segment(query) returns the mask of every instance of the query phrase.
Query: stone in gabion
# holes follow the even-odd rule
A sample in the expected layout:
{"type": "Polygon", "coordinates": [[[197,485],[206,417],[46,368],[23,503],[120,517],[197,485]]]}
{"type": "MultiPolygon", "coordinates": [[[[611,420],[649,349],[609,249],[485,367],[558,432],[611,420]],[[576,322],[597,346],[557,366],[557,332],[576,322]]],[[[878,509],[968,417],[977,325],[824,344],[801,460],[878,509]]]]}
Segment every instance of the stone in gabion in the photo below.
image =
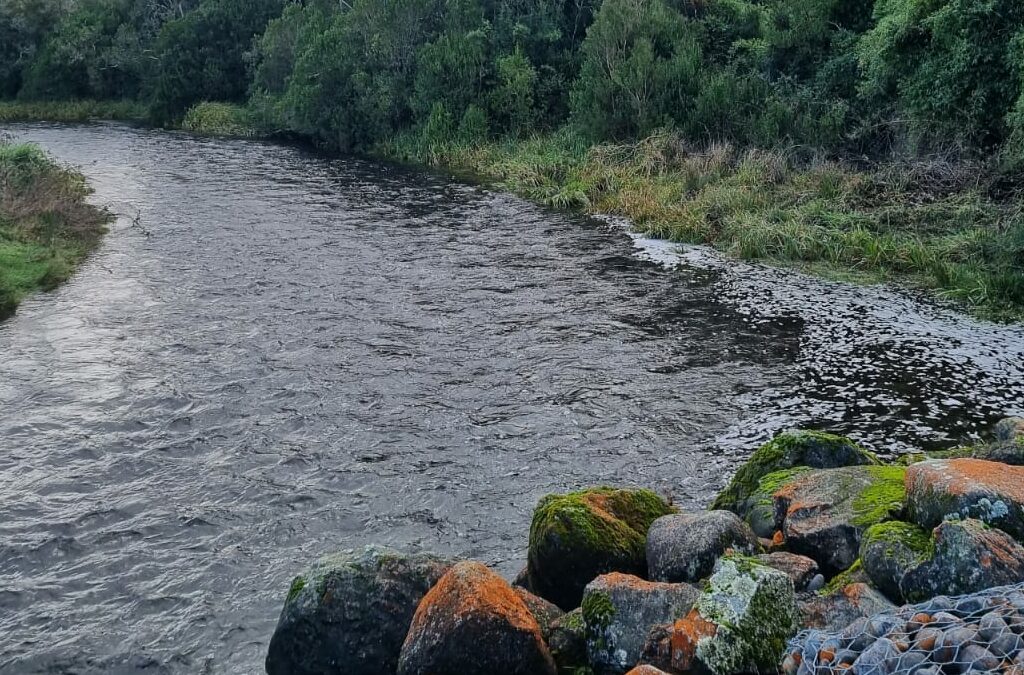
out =
{"type": "Polygon", "coordinates": [[[906,606],[885,614],[859,619],[840,631],[832,632],[817,630],[806,631],[790,642],[781,668],[784,675],[827,675],[831,673],[855,673],[859,675],[940,675],[993,672],[1024,673],[1024,621],[1024,584],[990,589],[980,593],[952,598],[941,596],[921,604],[906,606]]]}

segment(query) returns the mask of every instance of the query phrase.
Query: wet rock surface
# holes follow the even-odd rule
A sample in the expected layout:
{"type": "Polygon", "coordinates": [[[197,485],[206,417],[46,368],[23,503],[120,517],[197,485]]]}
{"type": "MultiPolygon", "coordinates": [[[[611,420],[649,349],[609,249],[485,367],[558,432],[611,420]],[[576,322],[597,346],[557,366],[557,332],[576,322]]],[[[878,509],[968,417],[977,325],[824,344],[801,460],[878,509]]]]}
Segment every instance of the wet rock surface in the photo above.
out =
{"type": "Polygon", "coordinates": [[[624,673],[638,663],[648,633],[655,625],[671,623],[688,614],[701,593],[690,584],[650,582],[617,572],[599,577],[587,586],[583,599],[582,614],[586,630],[587,653],[590,665],[599,673],[624,673]]]}
{"type": "Polygon", "coordinates": [[[932,460],[908,466],[906,478],[908,514],[917,524],[925,528],[933,528],[950,517],[969,518],[976,519],[1003,530],[1019,540],[1024,540],[1024,467],[1014,466],[972,458],[932,460]]]}
{"type": "Polygon", "coordinates": [[[782,572],[789,576],[797,592],[806,591],[808,587],[819,575],[819,566],[814,560],[808,557],[782,551],[758,555],[757,560],[762,564],[782,572]]]}
{"type": "Polygon", "coordinates": [[[393,675],[398,665],[399,653],[417,606],[428,591],[452,566],[452,561],[426,554],[406,555],[381,547],[368,547],[324,557],[293,582],[269,647],[265,665],[268,675],[331,675],[342,672],[358,675],[393,675]]]}
{"type": "Polygon", "coordinates": [[[401,650],[397,671],[399,675],[555,675],[556,667],[541,633],[540,626],[525,604],[505,580],[480,563],[464,562],[453,566],[424,597],[417,608],[401,650]]]}
{"type": "Polygon", "coordinates": [[[829,630],[838,630],[859,619],[894,609],[895,605],[879,591],[864,582],[852,582],[835,591],[825,594],[808,593],[801,596],[797,601],[801,626],[829,630]]]}
{"type": "Polygon", "coordinates": [[[648,568],[648,578],[656,581],[671,582],[694,582],[709,576],[714,568],[716,561],[730,549],[745,553],[753,553],[760,547],[756,535],[738,516],[729,511],[716,510],[698,513],[673,514],[656,519],[648,531],[646,549],[648,568]]]}

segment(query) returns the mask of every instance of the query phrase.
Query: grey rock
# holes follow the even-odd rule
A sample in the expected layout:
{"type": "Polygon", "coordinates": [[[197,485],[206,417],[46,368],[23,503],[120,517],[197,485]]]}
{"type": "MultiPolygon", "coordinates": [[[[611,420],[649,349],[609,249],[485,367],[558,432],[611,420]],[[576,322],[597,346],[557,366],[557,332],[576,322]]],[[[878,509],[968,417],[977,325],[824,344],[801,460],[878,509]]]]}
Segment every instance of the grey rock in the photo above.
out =
{"type": "Polygon", "coordinates": [[[871,504],[866,511],[864,504],[882,483],[897,483],[895,492],[900,492],[903,480],[902,470],[890,467],[856,466],[835,469],[814,471],[800,477],[775,494],[774,501],[776,527],[782,531],[788,551],[813,558],[827,575],[834,575],[849,568],[858,558],[862,535],[865,529],[900,512],[903,507],[902,500],[884,504],[871,504]]]}
{"type": "Polygon", "coordinates": [[[747,524],[732,512],[719,510],[696,513],[667,515],[655,520],[647,533],[646,552],[648,567],[648,576],[651,580],[665,582],[696,582],[710,575],[717,560],[729,549],[752,554],[758,547],[757,537],[747,524]]]}
{"type": "MultiPolygon", "coordinates": [[[[919,601],[939,595],[954,595],[970,593],[1008,584],[1024,582],[1024,548],[1005,532],[989,527],[977,520],[943,522],[934,532],[935,542],[934,556],[906,572],[900,580],[900,593],[909,601],[919,601]]],[[[962,614],[970,613],[961,609],[962,614]]]]}
{"type": "Polygon", "coordinates": [[[994,434],[997,442],[1012,442],[1024,437],[1024,417],[1010,417],[1002,420],[997,423],[994,428],[994,434]]]}
{"type": "Polygon", "coordinates": [[[908,512],[912,520],[923,528],[930,529],[949,519],[968,518],[976,519],[1003,530],[1019,540],[1024,540],[1024,468],[984,460],[963,459],[931,460],[908,467],[906,476],[908,512]]]}
{"type": "Polygon", "coordinates": [[[902,581],[908,573],[921,565],[930,561],[934,553],[934,545],[931,533],[911,523],[890,522],[870,527],[864,534],[860,551],[862,566],[874,586],[895,602],[903,602],[905,598],[901,586],[902,581]]]}
{"type": "Polygon", "coordinates": [[[879,613],[893,610],[896,606],[874,588],[862,583],[854,583],[839,592],[824,596],[813,594],[805,594],[798,599],[798,607],[801,619],[801,625],[811,628],[827,630],[837,630],[849,625],[858,619],[870,617],[879,613]]]}
{"type": "Polygon", "coordinates": [[[393,675],[397,667],[402,644],[417,606],[425,594],[452,565],[452,561],[429,555],[405,555],[380,547],[368,547],[361,550],[343,552],[323,558],[293,582],[269,646],[266,664],[267,675],[393,675]]]}
{"type": "Polygon", "coordinates": [[[825,584],[825,579],[819,572],[819,568],[816,562],[808,557],[786,552],[775,552],[757,556],[758,561],[767,566],[785,573],[792,579],[796,592],[820,590],[825,584]],[[812,581],[816,587],[811,588],[812,581]]]}
{"type": "Polygon", "coordinates": [[[563,616],[552,624],[548,638],[548,645],[557,666],[560,672],[575,670],[587,666],[586,626],[583,620],[581,608],[577,608],[563,616]]]}
{"type": "Polygon", "coordinates": [[[514,591],[524,603],[539,625],[543,636],[547,640],[550,634],[553,624],[565,614],[559,607],[519,586],[513,586],[514,591]]]}
{"type": "Polygon", "coordinates": [[[588,661],[598,673],[624,673],[639,663],[641,652],[649,632],[655,625],[671,623],[687,615],[700,595],[697,589],[687,584],[649,582],[636,577],[619,573],[613,573],[599,577],[586,586],[582,607],[582,614],[586,631],[588,661]]]}

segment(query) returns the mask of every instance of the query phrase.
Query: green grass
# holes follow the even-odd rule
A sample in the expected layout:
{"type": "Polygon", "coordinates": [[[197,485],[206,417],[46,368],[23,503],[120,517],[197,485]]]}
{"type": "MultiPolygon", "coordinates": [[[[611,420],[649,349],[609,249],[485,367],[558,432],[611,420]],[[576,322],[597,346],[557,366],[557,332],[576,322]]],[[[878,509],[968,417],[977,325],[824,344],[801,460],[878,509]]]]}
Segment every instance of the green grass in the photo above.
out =
{"type": "Polygon", "coordinates": [[[0,101],[0,123],[44,121],[69,123],[97,120],[139,121],[146,118],[146,108],[142,104],[132,101],[83,101],[46,101],[34,102],[12,101],[0,101]]]}
{"type": "Polygon", "coordinates": [[[196,105],[188,111],[181,125],[182,129],[197,134],[224,137],[253,138],[260,135],[250,112],[247,108],[227,103],[211,102],[204,102],[196,105]]]}
{"type": "Polygon", "coordinates": [[[105,211],[89,204],[84,200],[90,191],[82,175],[56,163],[37,147],[29,144],[16,144],[0,141],[0,319],[13,313],[20,301],[30,293],[52,288],[68,278],[99,241],[110,217],[105,211]]]}
{"type": "Polygon", "coordinates": [[[644,234],[680,242],[709,244],[737,258],[795,266],[817,275],[871,283],[885,281],[929,289],[939,296],[957,301],[977,314],[1008,320],[1024,317],[1024,214],[1017,194],[1000,194],[998,172],[993,166],[935,161],[895,162],[865,167],[810,155],[796,148],[771,151],[738,148],[723,142],[697,147],[666,131],[632,144],[590,146],[567,129],[547,136],[478,143],[427,143],[412,133],[378,149],[380,154],[396,159],[437,166],[484,178],[548,206],[625,216],[644,234]]]}

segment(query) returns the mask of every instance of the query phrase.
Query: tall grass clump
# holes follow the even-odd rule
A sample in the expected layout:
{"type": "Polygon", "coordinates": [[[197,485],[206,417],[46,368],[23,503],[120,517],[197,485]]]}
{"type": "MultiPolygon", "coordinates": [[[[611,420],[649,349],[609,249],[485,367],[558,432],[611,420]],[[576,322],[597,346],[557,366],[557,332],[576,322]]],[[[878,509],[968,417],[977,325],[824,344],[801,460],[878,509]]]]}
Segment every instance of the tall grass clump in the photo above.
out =
{"type": "Polygon", "coordinates": [[[6,316],[14,311],[21,299],[31,292],[52,288],[69,277],[90,251],[96,247],[109,219],[109,213],[84,201],[91,192],[82,175],[71,169],[58,164],[37,147],[29,144],[16,144],[0,140],[0,316],[6,316]]]}
{"type": "Polygon", "coordinates": [[[253,115],[244,107],[228,103],[210,102],[202,102],[189,109],[185,116],[181,126],[185,130],[193,133],[205,135],[244,138],[252,138],[259,135],[253,115]]]}

